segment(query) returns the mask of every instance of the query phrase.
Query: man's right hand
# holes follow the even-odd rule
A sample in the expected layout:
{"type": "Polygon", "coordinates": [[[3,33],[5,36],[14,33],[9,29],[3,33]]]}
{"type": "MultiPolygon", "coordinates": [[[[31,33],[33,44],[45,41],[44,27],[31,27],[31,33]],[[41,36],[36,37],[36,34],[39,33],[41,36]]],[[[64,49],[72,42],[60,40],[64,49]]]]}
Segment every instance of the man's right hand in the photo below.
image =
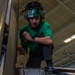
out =
{"type": "Polygon", "coordinates": [[[33,40],[29,33],[25,31],[23,34],[24,39],[29,41],[33,41],[33,40]]]}

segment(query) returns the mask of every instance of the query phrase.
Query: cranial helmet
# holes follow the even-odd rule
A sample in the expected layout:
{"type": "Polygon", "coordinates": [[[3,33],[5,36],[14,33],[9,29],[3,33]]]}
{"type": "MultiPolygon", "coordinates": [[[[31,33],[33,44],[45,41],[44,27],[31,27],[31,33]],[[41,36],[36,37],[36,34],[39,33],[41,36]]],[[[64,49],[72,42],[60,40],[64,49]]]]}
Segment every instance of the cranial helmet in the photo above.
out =
{"type": "Polygon", "coordinates": [[[26,18],[27,20],[29,18],[41,16],[42,19],[44,19],[45,13],[45,11],[44,11],[42,6],[41,3],[37,2],[31,2],[27,4],[25,8],[25,15],[24,15],[26,18]]]}

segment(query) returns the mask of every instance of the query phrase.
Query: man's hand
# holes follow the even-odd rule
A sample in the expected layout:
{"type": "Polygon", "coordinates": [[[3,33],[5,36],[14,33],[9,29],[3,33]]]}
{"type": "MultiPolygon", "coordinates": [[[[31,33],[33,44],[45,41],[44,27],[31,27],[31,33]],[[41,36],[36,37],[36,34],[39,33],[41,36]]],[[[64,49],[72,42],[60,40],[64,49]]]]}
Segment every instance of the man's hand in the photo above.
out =
{"type": "Polygon", "coordinates": [[[24,39],[27,40],[32,41],[33,40],[29,33],[25,31],[23,34],[24,39]]]}

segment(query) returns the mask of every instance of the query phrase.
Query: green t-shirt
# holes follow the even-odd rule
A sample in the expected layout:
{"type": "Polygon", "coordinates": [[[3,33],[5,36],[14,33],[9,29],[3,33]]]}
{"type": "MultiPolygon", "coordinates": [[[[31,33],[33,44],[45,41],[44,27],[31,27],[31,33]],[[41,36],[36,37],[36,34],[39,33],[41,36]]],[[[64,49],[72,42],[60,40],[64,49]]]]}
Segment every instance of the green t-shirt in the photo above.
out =
{"type": "Polygon", "coordinates": [[[21,40],[21,44],[23,48],[27,48],[26,47],[30,50],[28,51],[32,51],[36,50],[39,45],[39,43],[29,41],[23,42],[25,41],[23,37],[23,32],[25,31],[29,33],[31,37],[34,37],[32,38],[37,37],[50,36],[52,40],[53,38],[53,36],[51,28],[49,23],[45,21],[41,21],[43,22],[41,23],[39,29],[35,30],[31,29],[29,25],[30,24],[28,24],[24,26],[20,29],[19,36],[21,40]]]}

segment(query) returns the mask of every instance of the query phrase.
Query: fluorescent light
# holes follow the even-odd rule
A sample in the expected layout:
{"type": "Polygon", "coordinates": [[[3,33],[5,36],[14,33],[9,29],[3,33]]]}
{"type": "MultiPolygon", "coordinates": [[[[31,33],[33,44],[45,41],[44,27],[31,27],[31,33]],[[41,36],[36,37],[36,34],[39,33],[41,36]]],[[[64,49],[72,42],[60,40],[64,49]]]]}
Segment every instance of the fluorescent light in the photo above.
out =
{"type": "Polygon", "coordinates": [[[74,35],[70,37],[73,39],[75,39],[75,35],[74,35]]]}
{"type": "Polygon", "coordinates": [[[71,41],[73,39],[69,38],[67,39],[63,42],[67,43],[71,41]]]}
{"type": "Polygon", "coordinates": [[[74,38],[75,40],[75,35],[72,36],[67,39],[63,41],[65,42],[63,43],[67,43],[73,40],[74,38]]]}

